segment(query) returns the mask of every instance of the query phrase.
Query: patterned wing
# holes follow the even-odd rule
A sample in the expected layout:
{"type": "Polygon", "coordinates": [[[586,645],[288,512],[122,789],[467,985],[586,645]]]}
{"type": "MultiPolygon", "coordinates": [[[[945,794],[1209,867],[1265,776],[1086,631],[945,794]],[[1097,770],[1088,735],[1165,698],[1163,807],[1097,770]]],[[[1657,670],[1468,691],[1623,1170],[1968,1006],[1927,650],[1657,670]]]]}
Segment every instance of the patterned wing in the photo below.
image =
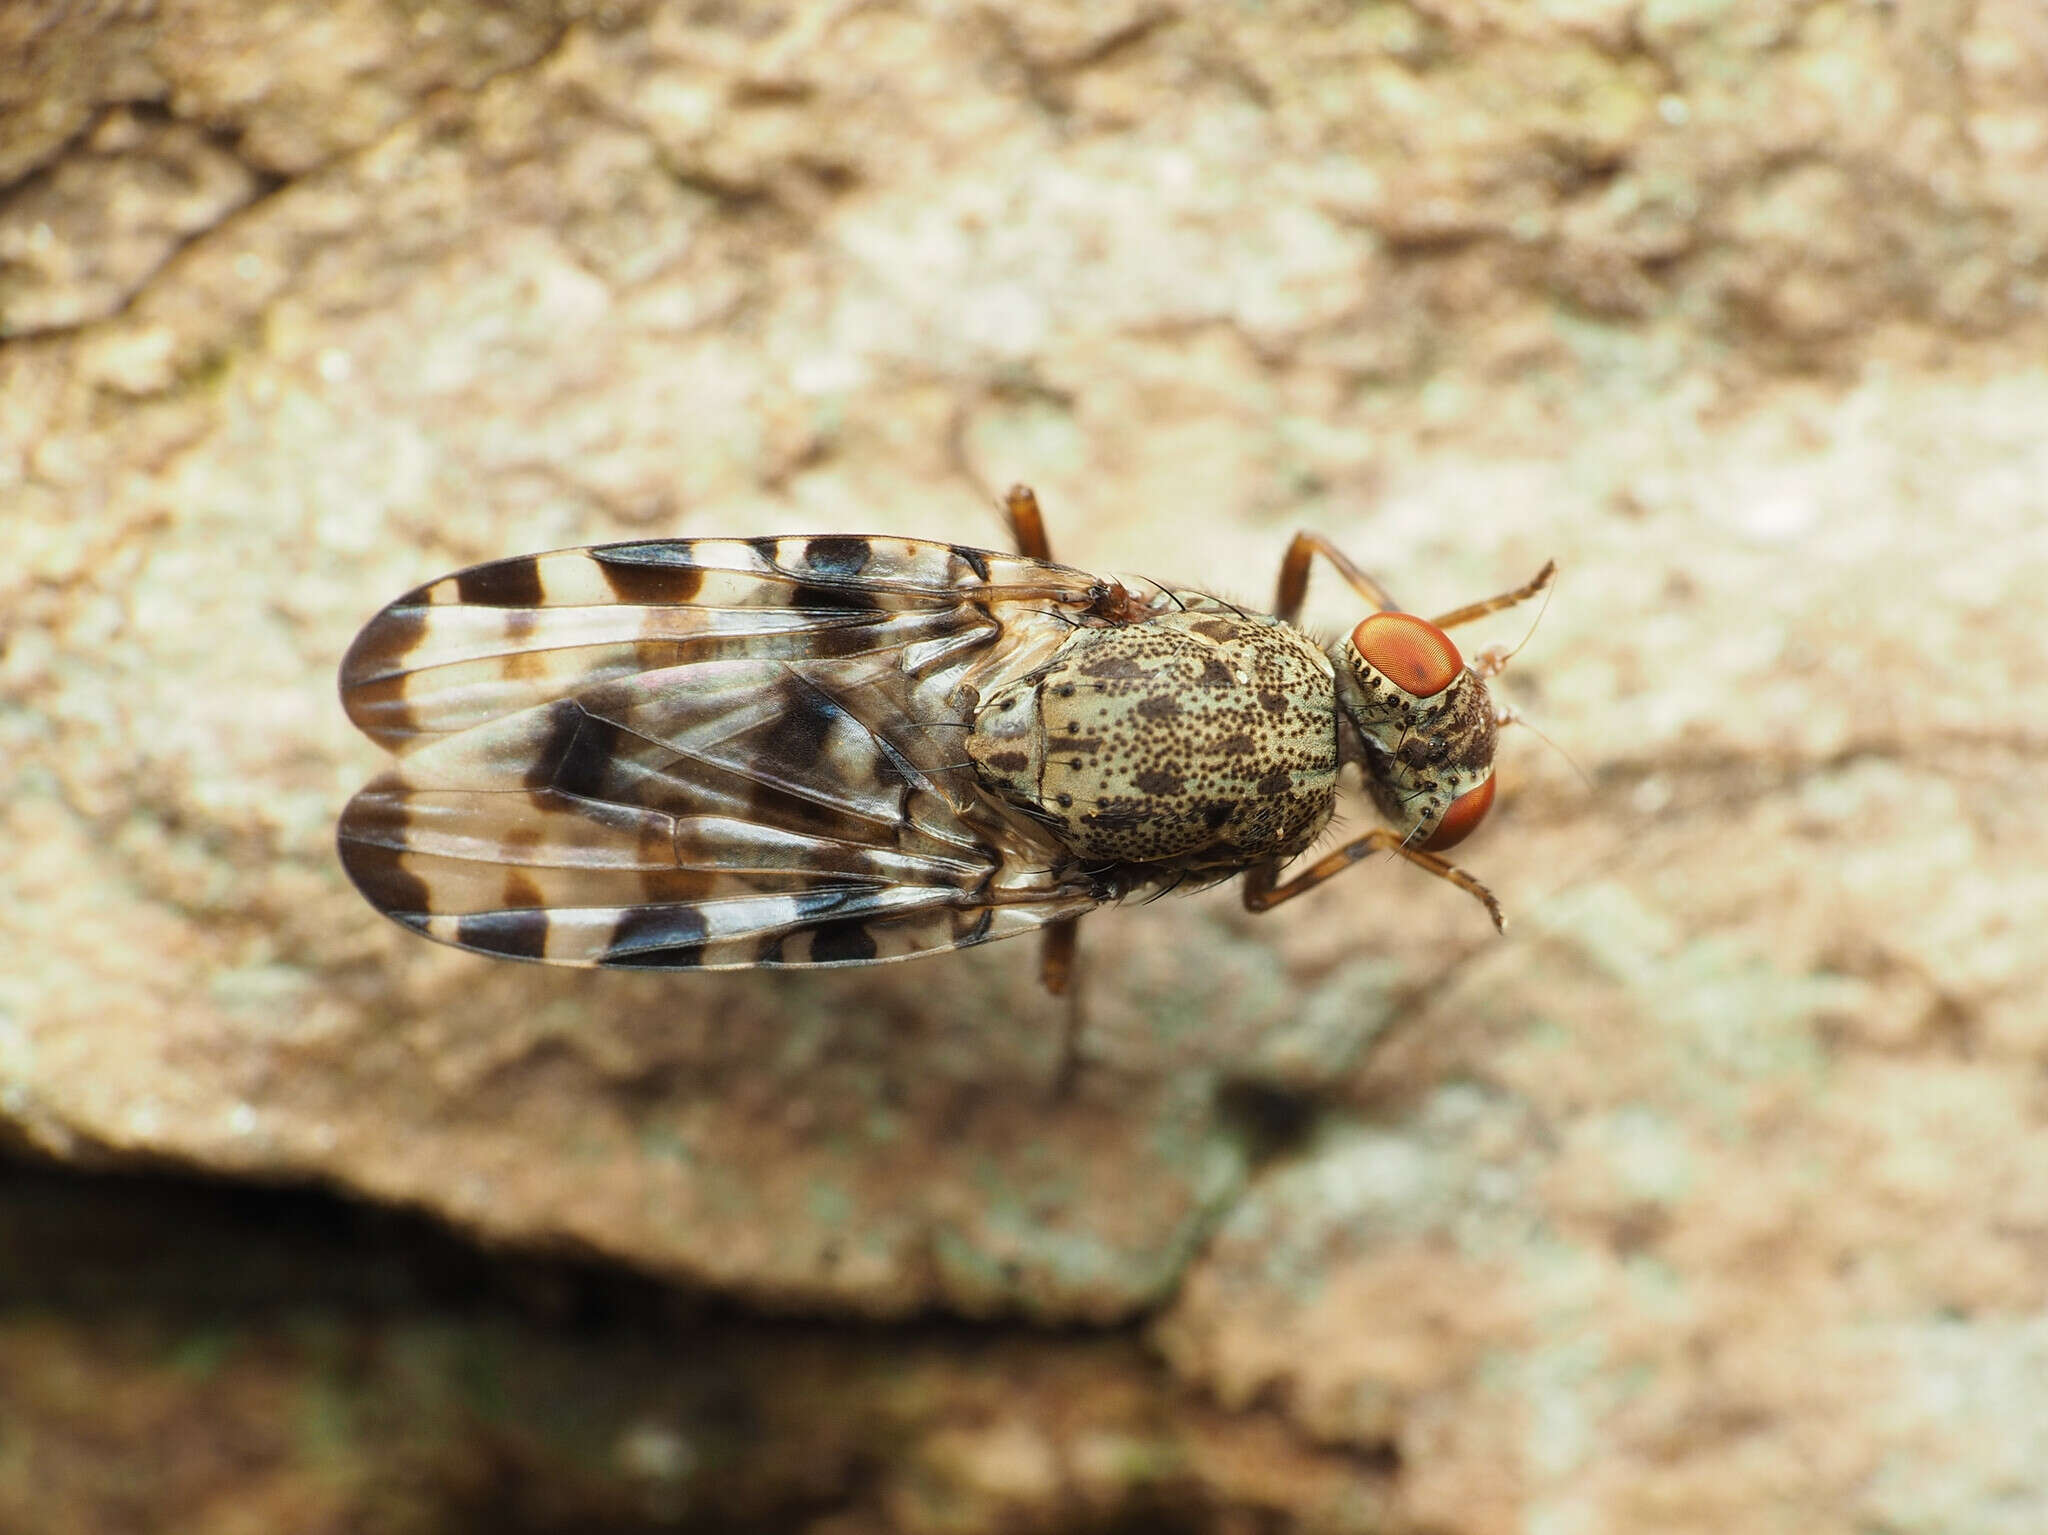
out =
{"type": "Polygon", "coordinates": [[[341,669],[341,697],[352,720],[400,760],[349,802],[337,838],[348,874],[375,907],[423,935],[480,952],[574,965],[725,968],[877,962],[1009,936],[1091,908],[1106,896],[1050,831],[980,789],[961,746],[975,697],[1045,662],[1103,595],[1102,583],[1082,573],[1017,557],[904,539],[823,537],[627,543],[498,561],[429,584],[392,603],[359,634],[341,669]]]}

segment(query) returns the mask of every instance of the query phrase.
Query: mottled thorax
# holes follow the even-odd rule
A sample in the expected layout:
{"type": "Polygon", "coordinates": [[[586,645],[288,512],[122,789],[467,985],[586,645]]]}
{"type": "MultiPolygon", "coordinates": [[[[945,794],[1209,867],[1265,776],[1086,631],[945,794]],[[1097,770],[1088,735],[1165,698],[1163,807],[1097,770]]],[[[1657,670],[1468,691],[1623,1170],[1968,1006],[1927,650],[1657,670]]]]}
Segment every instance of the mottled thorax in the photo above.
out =
{"type": "Polygon", "coordinates": [[[982,700],[965,748],[987,784],[1059,830],[1062,840],[1084,859],[1143,864],[1183,860],[1186,867],[1240,866],[1249,859],[1299,851],[1327,821],[1337,767],[1330,665],[1298,631],[1258,614],[1249,616],[1195,593],[1181,593],[1179,608],[1134,625],[1078,629],[1050,666],[982,700]]]}

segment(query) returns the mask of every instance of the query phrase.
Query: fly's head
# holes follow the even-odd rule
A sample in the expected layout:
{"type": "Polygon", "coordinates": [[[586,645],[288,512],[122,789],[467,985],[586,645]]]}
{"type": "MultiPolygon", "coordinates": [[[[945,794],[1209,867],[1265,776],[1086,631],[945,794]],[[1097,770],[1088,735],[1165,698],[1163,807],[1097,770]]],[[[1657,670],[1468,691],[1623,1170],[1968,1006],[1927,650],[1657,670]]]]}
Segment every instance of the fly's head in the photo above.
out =
{"type": "Polygon", "coordinates": [[[1384,611],[1369,616],[1328,652],[1336,668],[1339,705],[1352,730],[1339,732],[1343,757],[1362,763],[1365,785],[1384,819],[1413,848],[1439,852],[1465,839],[1484,818],[1494,799],[1493,761],[1500,718],[1481,674],[1466,665],[1453,641],[1436,625],[1406,612],[1384,611]]]}

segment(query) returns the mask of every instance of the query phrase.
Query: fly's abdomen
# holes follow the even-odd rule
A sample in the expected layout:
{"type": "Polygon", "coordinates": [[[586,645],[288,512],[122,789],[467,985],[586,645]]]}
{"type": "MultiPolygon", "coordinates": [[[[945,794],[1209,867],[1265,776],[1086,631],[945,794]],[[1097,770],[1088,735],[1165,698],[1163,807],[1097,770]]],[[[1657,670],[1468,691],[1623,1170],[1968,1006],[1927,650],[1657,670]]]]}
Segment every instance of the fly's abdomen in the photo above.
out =
{"type": "Polygon", "coordinates": [[[1051,825],[1080,858],[1116,862],[1235,866],[1273,854],[1290,855],[1308,845],[1330,814],[1338,766],[1336,704],[1331,663],[1307,638],[1289,626],[1190,597],[1190,607],[1126,626],[1078,629],[1049,665],[988,695],[977,708],[967,749],[985,783],[1051,825]]]}

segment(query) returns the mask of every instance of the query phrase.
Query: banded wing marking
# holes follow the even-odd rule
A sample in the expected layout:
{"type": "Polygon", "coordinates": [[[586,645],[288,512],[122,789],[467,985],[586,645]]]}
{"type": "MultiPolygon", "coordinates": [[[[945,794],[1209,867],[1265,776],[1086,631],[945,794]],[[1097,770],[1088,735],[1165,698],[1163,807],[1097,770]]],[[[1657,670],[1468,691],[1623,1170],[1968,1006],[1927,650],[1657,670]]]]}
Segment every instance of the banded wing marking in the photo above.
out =
{"type": "Polygon", "coordinates": [[[984,613],[1021,604],[1083,612],[1102,588],[1087,574],[1011,556],[918,540],[838,537],[650,541],[511,558],[481,565],[422,586],[381,611],[351,645],[340,674],[343,700],[353,722],[389,750],[407,752],[421,737],[458,730],[606,681],[723,656],[826,657],[914,643],[916,618],[952,633],[962,604],[979,604],[984,613]]]}
{"type": "Polygon", "coordinates": [[[1102,897],[1045,829],[978,792],[959,748],[963,686],[985,688],[1051,654],[1097,589],[1090,577],[1031,562],[905,541],[867,540],[873,579],[837,589],[838,607],[816,606],[821,576],[800,553],[821,540],[655,544],[661,563],[632,565],[631,602],[593,550],[503,562],[433,584],[392,605],[360,637],[343,672],[349,713],[373,735],[406,748],[397,765],[351,801],[339,832],[343,864],[373,905],[425,935],[483,952],[579,965],[725,966],[865,963],[999,938],[1092,908],[1102,897]],[[738,550],[774,566],[768,573],[732,571],[738,550]],[[717,567],[672,562],[715,554],[717,567]]]}

